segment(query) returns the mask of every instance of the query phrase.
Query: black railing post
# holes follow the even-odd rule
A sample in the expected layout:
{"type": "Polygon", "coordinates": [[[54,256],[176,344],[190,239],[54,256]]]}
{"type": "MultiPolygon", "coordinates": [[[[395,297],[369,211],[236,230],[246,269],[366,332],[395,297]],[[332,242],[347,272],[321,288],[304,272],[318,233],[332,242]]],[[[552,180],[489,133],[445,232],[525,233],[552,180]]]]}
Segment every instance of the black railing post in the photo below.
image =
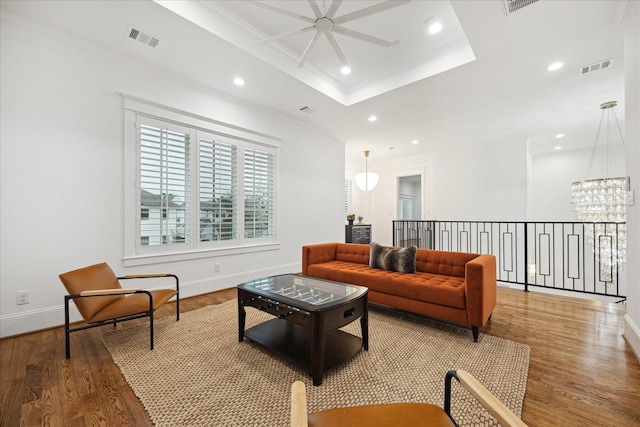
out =
{"type": "Polygon", "coordinates": [[[528,293],[529,270],[528,244],[528,223],[524,221],[524,291],[528,293]]]}

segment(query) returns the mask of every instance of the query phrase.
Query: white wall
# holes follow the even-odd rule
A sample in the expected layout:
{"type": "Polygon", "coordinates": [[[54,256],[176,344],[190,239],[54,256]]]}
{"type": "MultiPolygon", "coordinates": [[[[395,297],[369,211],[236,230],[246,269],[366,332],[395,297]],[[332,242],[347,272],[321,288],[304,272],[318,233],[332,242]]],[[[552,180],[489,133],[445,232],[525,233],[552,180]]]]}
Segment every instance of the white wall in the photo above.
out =
{"type": "Polygon", "coordinates": [[[374,190],[365,193],[356,188],[354,192],[354,212],[364,212],[365,222],[371,218],[373,240],[383,244],[392,244],[393,234],[391,221],[397,218],[397,176],[423,175],[422,219],[451,220],[477,220],[500,221],[523,220],[526,216],[527,190],[527,154],[525,141],[508,141],[486,144],[470,149],[466,147],[454,147],[445,151],[437,151],[426,155],[381,162],[369,161],[369,169],[380,174],[380,182],[374,190]]]}
{"type": "Polygon", "coordinates": [[[1,29],[1,117],[0,152],[1,170],[0,337],[62,324],[64,288],[57,277],[59,273],[102,261],[108,262],[117,274],[170,271],[180,276],[182,297],[234,286],[248,279],[268,274],[300,271],[302,244],[343,239],[343,197],[344,147],[343,143],[202,87],[136,65],[134,60],[100,50],[84,43],[3,15],[1,29]],[[124,268],[124,190],[123,112],[120,92],[277,137],[282,140],[280,163],[278,250],[124,268]],[[16,292],[30,290],[31,304],[16,305],[16,292]],[[222,265],[219,273],[213,273],[213,263],[222,265]]]}
{"type": "Polygon", "coordinates": [[[434,153],[433,188],[433,218],[439,220],[460,220],[503,221],[522,220],[526,214],[526,141],[502,141],[461,149],[455,148],[450,150],[434,153]]]}
{"type": "Polygon", "coordinates": [[[631,188],[635,193],[635,205],[627,207],[627,255],[628,259],[627,264],[628,290],[627,295],[627,313],[625,317],[624,336],[640,359],[640,2],[631,2],[631,12],[625,24],[625,86],[626,118],[625,141],[627,145],[626,169],[630,178],[631,188]]]}
{"type": "MultiPolygon", "coordinates": [[[[607,177],[625,176],[625,153],[617,129],[611,137],[611,153],[609,165],[607,168],[606,154],[603,152],[606,146],[606,138],[604,134],[601,135],[591,168],[588,167],[592,156],[592,148],[581,150],[561,150],[548,153],[532,155],[529,188],[530,192],[529,221],[567,221],[571,222],[576,220],[574,205],[570,203],[571,193],[571,184],[577,181],[607,177]]],[[[597,127],[597,123],[594,123],[594,139],[597,127]]]]}

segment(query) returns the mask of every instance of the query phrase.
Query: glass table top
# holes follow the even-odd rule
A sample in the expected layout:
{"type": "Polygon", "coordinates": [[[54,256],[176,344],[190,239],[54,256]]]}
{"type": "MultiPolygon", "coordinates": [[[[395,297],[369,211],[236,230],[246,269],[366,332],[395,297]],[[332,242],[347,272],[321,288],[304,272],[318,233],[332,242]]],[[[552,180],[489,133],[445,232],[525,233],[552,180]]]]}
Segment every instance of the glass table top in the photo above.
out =
{"type": "Polygon", "coordinates": [[[367,289],[362,287],[334,282],[293,274],[287,274],[263,278],[243,283],[238,287],[267,296],[280,296],[313,305],[321,305],[339,301],[356,294],[358,295],[367,289]]]}

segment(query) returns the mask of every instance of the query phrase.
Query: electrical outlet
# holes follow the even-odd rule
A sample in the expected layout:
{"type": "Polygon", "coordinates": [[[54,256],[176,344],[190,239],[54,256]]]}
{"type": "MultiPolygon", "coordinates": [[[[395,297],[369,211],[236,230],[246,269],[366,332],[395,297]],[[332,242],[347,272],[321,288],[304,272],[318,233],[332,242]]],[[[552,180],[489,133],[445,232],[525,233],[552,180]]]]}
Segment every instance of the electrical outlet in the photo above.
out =
{"type": "Polygon", "coordinates": [[[29,292],[28,290],[26,291],[21,291],[17,292],[17,305],[20,305],[29,304],[30,300],[29,296],[29,292]]]}
{"type": "Polygon", "coordinates": [[[214,272],[219,273],[220,271],[220,265],[221,264],[217,263],[215,264],[214,265],[214,272]]]}

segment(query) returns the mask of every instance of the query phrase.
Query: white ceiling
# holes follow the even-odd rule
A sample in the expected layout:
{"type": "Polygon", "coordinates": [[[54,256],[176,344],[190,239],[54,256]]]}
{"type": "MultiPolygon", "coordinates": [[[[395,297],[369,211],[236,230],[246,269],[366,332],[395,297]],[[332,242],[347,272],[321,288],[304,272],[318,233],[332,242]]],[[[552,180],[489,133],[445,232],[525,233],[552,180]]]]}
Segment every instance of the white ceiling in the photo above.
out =
{"type": "Polygon", "coordinates": [[[289,1],[249,1],[157,2],[182,17],[268,63],[292,77],[307,84],[344,105],[348,106],[472,61],[475,57],[449,1],[353,1],[331,0],[289,1]],[[337,54],[327,37],[321,36],[305,56],[306,49],[316,33],[314,22],[318,13],[323,17],[328,13],[333,17],[332,21],[339,22],[355,14],[356,18],[339,25],[332,33],[339,50],[337,54]],[[447,30],[437,35],[428,36],[425,23],[429,19],[437,19],[447,30]],[[360,38],[369,36],[391,43],[387,47],[360,38]],[[353,71],[349,76],[341,74],[341,67],[348,64],[353,71]],[[356,37],[344,35],[340,30],[357,31],[356,37]],[[288,35],[269,42],[264,41],[281,35],[288,35]],[[340,55],[348,62],[343,64],[340,55]]]}
{"type": "MultiPolygon", "coordinates": [[[[87,41],[108,51],[262,107],[270,108],[346,141],[347,161],[362,161],[363,150],[371,150],[370,165],[377,160],[413,156],[450,147],[497,142],[529,143],[532,152],[546,152],[561,144],[564,150],[593,145],[602,102],[618,100],[617,115],[622,124],[624,117],[624,85],[623,33],[620,24],[625,2],[609,0],[542,0],[506,16],[501,0],[471,1],[417,1],[347,23],[344,27],[400,43],[387,49],[336,34],[337,40],[354,71],[346,78],[339,73],[340,60],[327,42],[321,38],[302,69],[296,66],[314,31],[270,43],[256,43],[261,39],[308,26],[304,21],[238,1],[1,1],[1,10],[87,41]],[[161,40],[155,49],[127,38],[131,25],[161,40]],[[428,36],[423,21],[432,16],[442,17],[446,27],[437,36],[428,36]],[[613,57],[612,68],[579,76],[579,67],[613,57]],[[549,72],[546,67],[557,60],[566,64],[559,71],[549,72]],[[231,81],[240,75],[247,83],[237,88],[231,81]],[[379,118],[372,124],[366,119],[373,114],[379,118]],[[308,106],[313,113],[300,112],[302,106],[308,106]],[[553,137],[560,132],[566,135],[561,141],[553,137]]],[[[311,17],[313,12],[307,1],[292,0],[265,2],[311,17]]],[[[377,1],[345,1],[336,16],[381,3],[377,1]]],[[[330,0],[317,0],[323,13],[331,5],[330,0]]]]}

